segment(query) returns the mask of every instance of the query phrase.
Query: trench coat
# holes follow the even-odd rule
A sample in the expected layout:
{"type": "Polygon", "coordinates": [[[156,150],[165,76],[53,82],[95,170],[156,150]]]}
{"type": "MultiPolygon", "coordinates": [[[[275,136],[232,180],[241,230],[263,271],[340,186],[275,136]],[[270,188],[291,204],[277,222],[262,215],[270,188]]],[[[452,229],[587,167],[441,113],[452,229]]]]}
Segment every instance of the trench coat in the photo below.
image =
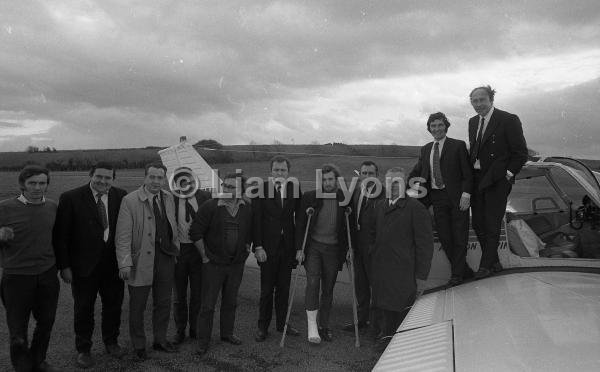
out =
{"type": "Polygon", "coordinates": [[[389,206],[389,199],[378,200],[375,206],[375,222],[370,229],[373,243],[370,247],[372,280],[371,280],[373,301],[376,308],[393,311],[401,311],[413,302],[416,292],[416,279],[426,280],[430,269],[433,252],[433,242],[432,219],[428,211],[417,199],[407,198],[399,199],[393,206],[389,206]]]}
{"type": "MultiPolygon", "coordinates": [[[[127,284],[133,286],[143,286],[152,285],[153,281],[155,246],[155,232],[156,228],[151,201],[147,196],[142,185],[140,188],[130,193],[123,198],[119,212],[116,229],[115,240],[117,262],[119,269],[126,267],[131,267],[131,272],[127,284]]],[[[167,217],[173,233],[172,243],[179,249],[177,224],[175,218],[175,209],[173,196],[168,192],[161,190],[167,217]]]]}

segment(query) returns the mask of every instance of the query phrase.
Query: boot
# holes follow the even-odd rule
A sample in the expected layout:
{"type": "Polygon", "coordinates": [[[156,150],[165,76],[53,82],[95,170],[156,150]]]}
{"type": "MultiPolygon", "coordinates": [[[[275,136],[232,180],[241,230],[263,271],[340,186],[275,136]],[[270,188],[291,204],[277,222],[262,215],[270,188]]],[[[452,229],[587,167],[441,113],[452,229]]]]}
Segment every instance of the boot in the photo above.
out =
{"type": "Polygon", "coordinates": [[[317,322],[317,318],[318,310],[307,310],[308,332],[308,339],[309,343],[319,344],[321,341],[318,330],[317,322]]]}

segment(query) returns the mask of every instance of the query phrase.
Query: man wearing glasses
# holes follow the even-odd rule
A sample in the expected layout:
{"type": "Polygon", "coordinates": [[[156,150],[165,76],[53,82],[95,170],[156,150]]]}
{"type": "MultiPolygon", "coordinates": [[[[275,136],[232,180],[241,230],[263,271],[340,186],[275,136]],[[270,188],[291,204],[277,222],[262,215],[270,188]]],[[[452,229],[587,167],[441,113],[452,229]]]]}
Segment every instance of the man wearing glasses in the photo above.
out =
{"type": "Polygon", "coordinates": [[[218,296],[221,292],[220,323],[220,332],[221,340],[238,346],[243,342],[233,334],[238,291],[242,280],[244,265],[249,253],[252,240],[252,212],[251,205],[242,196],[245,189],[245,181],[241,173],[233,173],[225,176],[222,184],[223,192],[218,198],[207,201],[200,208],[190,228],[190,238],[197,248],[203,260],[201,306],[198,318],[198,346],[197,353],[202,356],[208,351],[212,331],[214,310],[218,296]]]}

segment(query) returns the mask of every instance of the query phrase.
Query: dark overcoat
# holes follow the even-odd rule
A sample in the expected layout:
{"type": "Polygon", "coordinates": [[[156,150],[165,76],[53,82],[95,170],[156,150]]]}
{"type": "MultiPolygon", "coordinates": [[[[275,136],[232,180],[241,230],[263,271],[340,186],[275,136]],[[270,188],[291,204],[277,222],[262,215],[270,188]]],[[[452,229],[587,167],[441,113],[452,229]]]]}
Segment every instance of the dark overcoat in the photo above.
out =
{"type": "Polygon", "coordinates": [[[375,223],[372,228],[374,243],[371,249],[372,294],[375,307],[386,310],[401,311],[413,300],[416,293],[416,278],[426,280],[430,269],[433,252],[432,218],[422,203],[412,198],[404,198],[398,200],[393,206],[389,206],[389,199],[377,200],[375,223]]]}

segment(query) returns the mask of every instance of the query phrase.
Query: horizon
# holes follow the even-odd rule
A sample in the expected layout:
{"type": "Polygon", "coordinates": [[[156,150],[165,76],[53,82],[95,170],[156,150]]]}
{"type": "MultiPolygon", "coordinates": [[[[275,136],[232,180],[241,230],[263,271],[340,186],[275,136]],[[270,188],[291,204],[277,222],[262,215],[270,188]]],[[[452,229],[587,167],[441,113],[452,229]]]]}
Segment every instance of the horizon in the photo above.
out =
{"type": "Polygon", "coordinates": [[[421,146],[431,140],[425,126],[428,114],[443,111],[452,123],[448,136],[466,140],[468,118],[475,115],[467,96],[474,87],[489,84],[497,90],[495,107],[519,115],[529,147],[542,154],[592,158],[600,157],[600,130],[593,111],[600,103],[600,2],[593,0],[558,2],[549,7],[544,0],[474,3],[470,0],[458,0],[450,5],[416,1],[371,3],[367,1],[317,2],[227,0],[218,3],[174,2],[168,6],[154,2],[53,0],[45,2],[11,2],[0,15],[0,40],[4,47],[0,54],[0,152],[22,152],[29,146],[74,150],[143,148],[185,134],[192,143],[210,137],[225,145],[328,142],[375,145],[421,146]]]}

